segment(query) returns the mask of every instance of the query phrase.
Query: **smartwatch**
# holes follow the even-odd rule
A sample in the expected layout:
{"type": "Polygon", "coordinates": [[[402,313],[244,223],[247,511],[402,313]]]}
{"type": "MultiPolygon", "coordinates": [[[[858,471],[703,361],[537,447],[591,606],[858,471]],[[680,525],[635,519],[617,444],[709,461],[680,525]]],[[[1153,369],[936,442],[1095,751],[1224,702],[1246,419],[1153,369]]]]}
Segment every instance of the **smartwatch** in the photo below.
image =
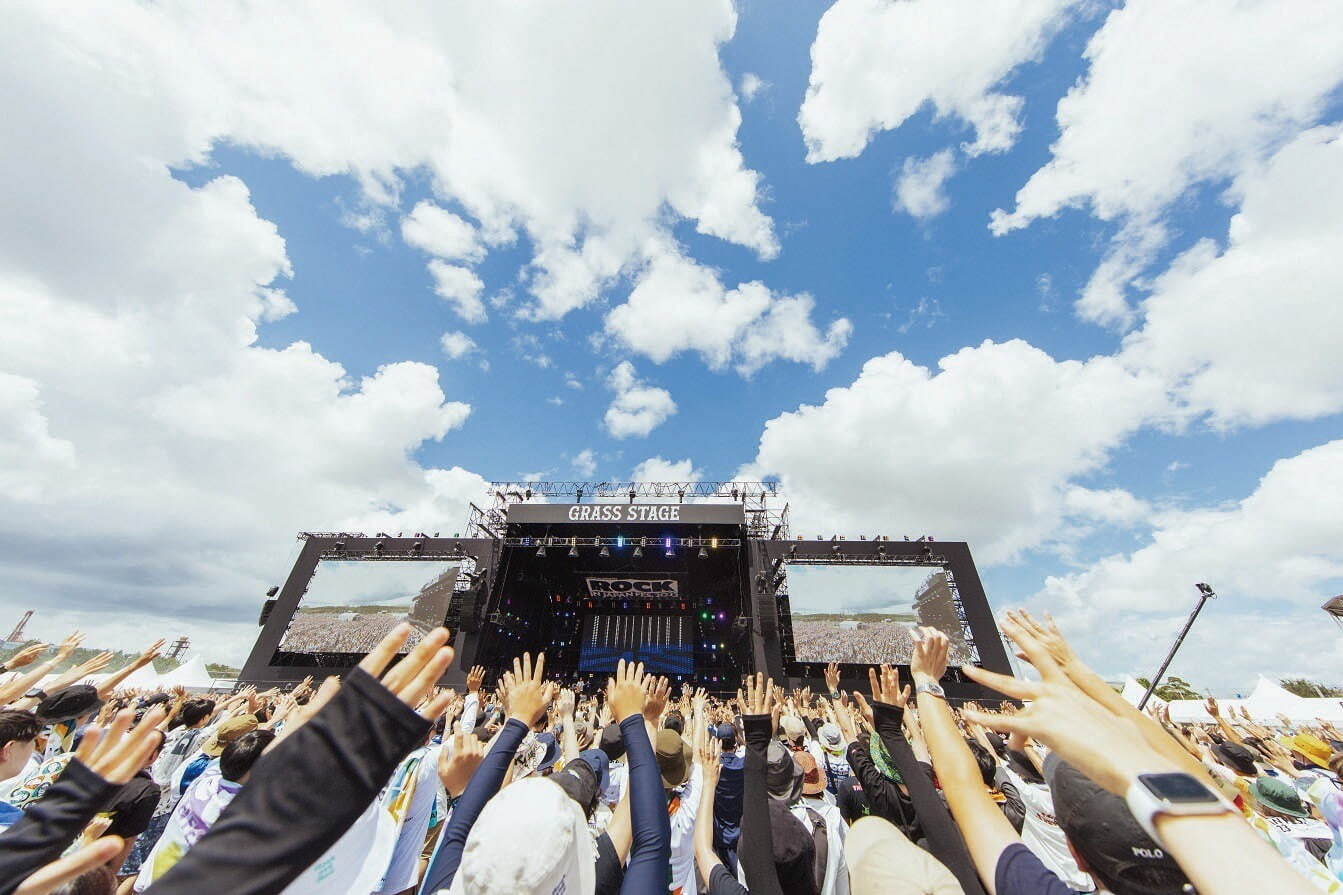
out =
{"type": "Polygon", "coordinates": [[[1232,806],[1193,775],[1182,772],[1140,773],[1126,791],[1125,800],[1132,815],[1148,835],[1157,843],[1162,844],[1154,825],[1156,818],[1161,815],[1178,816],[1215,815],[1233,812],[1232,806]]]}
{"type": "Polygon", "coordinates": [[[935,681],[917,683],[915,690],[915,697],[919,694],[926,693],[945,700],[946,697],[945,692],[939,682],[935,681]]]}

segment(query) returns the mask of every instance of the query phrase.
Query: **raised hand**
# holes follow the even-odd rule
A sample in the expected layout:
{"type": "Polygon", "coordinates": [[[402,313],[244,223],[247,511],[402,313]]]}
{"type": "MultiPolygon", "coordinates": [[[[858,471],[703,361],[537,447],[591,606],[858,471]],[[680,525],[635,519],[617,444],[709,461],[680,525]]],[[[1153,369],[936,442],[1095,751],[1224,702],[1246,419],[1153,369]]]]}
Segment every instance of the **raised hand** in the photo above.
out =
{"type": "Polygon", "coordinates": [[[1075,654],[1061,633],[1052,616],[1046,614],[1043,622],[1036,619],[1028,612],[1024,610],[1008,610],[1006,614],[1013,621],[1035,637],[1061,667],[1065,667],[1075,659],[1075,654]]]}
{"type": "Polygon", "coordinates": [[[574,715],[576,699],[574,691],[567,688],[562,688],[559,692],[558,697],[555,702],[555,709],[557,714],[562,717],[571,717],[574,715]]]}
{"type": "Polygon", "coordinates": [[[107,836],[90,843],[70,854],[42,867],[24,880],[14,891],[14,895],[48,895],[86,873],[117,858],[124,845],[124,840],[116,836],[107,836]]]}
{"type": "Polygon", "coordinates": [[[82,663],[71,671],[72,673],[77,672],[77,680],[92,674],[98,673],[110,663],[114,657],[114,653],[105,651],[96,655],[82,663]]]}
{"type": "Polygon", "coordinates": [[[916,684],[937,682],[946,672],[949,641],[945,634],[932,627],[922,627],[917,629],[919,636],[914,645],[910,663],[911,674],[916,684]]]}
{"type": "Polygon", "coordinates": [[[701,719],[705,717],[705,708],[707,700],[706,691],[702,688],[695,689],[691,700],[693,713],[701,719]]]}
{"type": "Polygon", "coordinates": [[[696,724],[692,736],[692,743],[695,762],[701,766],[703,778],[702,785],[711,789],[717,784],[721,769],[721,763],[720,759],[721,751],[716,738],[710,736],[706,724],[696,724]]]}
{"type": "Polygon", "coordinates": [[[471,668],[467,676],[467,689],[468,693],[478,693],[485,677],[485,670],[483,666],[476,665],[471,668]]]}
{"type": "Polygon", "coordinates": [[[903,709],[908,702],[911,690],[907,684],[901,691],[899,684],[899,676],[898,669],[889,665],[881,665],[879,674],[877,668],[869,668],[868,674],[874,700],[903,709]]]}
{"type": "MultiPolygon", "coordinates": [[[[448,644],[451,635],[444,627],[435,628],[423,637],[413,650],[392,668],[383,674],[409,636],[412,627],[404,622],[397,625],[358,665],[360,669],[375,677],[403,703],[413,708],[419,706],[426,696],[431,693],[453,659],[455,652],[448,644]]],[[[447,704],[447,695],[441,694],[428,702],[420,712],[423,718],[434,719],[443,713],[447,704]]]]}
{"type": "Polygon", "coordinates": [[[643,712],[645,703],[645,679],[643,663],[626,662],[622,659],[618,664],[615,676],[608,679],[606,700],[615,721],[619,722],[643,712]]]}
{"type": "Polygon", "coordinates": [[[657,725],[665,708],[670,690],[670,684],[666,676],[654,678],[650,676],[647,680],[647,692],[642,709],[642,713],[646,721],[655,726],[657,725]]]}
{"type": "Polygon", "coordinates": [[[1220,718],[1220,708],[1215,698],[1210,696],[1205,699],[1204,706],[1208,714],[1214,718],[1220,718]]]}
{"type": "Polygon", "coordinates": [[[146,666],[159,656],[162,649],[166,642],[162,637],[143,651],[131,662],[131,666],[136,669],[146,666]]]}
{"type": "Polygon", "coordinates": [[[758,673],[753,676],[748,675],[745,679],[746,689],[738,691],[738,700],[742,707],[742,715],[775,715],[780,706],[773,682],[765,677],[763,673],[758,673]]]}
{"type": "Polygon", "coordinates": [[[131,728],[135,712],[129,708],[118,712],[108,729],[88,727],[74,756],[100,777],[112,784],[125,784],[142,768],[161,741],[161,734],[156,728],[166,715],[162,706],[156,706],[145,714],[139,724],[131,728]]]}
{"type": "Polygon", "coordinates": [[[834,694],[838,692],[840,674],[837,663],[832,662],[827,665],[824,673],[825,681],[829,693],[834,694]]]}
{"type": "Polygon", "coordinates": [[[453,734],[450,740],[450,748],[446,746],[440,751],[437,768],[439,778],[449,796],[458,797],[464,790],[486,754],[486,745],[472,732],[464,733],[459,731],[453,734]]]}
{"type": "Polygon", "coordinates": [[[529,728],[539,720],[556,697],[558,689],[555,683],[544,681],[544,653],[539,653],[534,667],[529,653],[524,653],[521,659],[513,658],[513,671],[504,674],[505,702],[508,717],[517,719],[529,728]]]}
{"type": "Polygon", "coordinates": [[[85,635],[81,632],[75,631],[64,639],[58,647],[56,657],[58,663],[66,659],[82,642],[85,635]]]}
{"type": "Polygon", "coordinates": [[[48,644],[36,643],[24,647],[12,657],[4,662],[4,669],[12,670],[29,665],[48,649],[48,644]]]}

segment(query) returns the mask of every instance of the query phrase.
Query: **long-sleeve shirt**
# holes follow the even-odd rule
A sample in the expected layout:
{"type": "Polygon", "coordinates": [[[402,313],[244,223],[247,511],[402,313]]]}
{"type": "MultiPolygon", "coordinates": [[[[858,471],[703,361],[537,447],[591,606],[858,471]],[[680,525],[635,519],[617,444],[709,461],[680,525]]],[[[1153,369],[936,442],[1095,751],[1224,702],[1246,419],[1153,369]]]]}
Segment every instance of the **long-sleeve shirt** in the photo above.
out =
{"type": "Polygon", "coordinates": [[[28,806],[22,818],[0,835],[0,895],[10,895],[31,874],[60,856],[95,815],[121,787],[106,781],[78,760],[71,760],[58,780],[50,786],[42,797],[28,806]]]}
{"type": "Polygon", "coordinates": [[[742,718],[746,744],[743,778],[742,835],[738,845],[739,863],[748,888],[755,895],[782,895],[772,851],[772,834],[766,783],[766,755],[772,732],[772,719],[766,715],[749,715],[742,718]]]}
{"type": "Polygon", "coordinates": [[[211,829],[171,870],[146,890],[154,895],[198,895],[202,892],[227,892],[231,895],[276,894],[320,857],[365,810],[389,779],[399,762],[425,739],[431,724],[366,672],[354,668],[329,704],[253,766],[248,782],[211,829]]]}

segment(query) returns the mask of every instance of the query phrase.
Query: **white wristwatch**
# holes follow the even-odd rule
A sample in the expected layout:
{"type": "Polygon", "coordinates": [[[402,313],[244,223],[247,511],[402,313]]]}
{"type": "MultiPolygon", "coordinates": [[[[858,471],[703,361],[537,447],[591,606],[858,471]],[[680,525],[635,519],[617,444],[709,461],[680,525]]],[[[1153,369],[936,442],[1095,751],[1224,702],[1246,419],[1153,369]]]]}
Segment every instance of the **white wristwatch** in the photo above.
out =
{"type": "Polygon", "coordinates": [[[1126,791],[1125,799],[1130,812],[1148,835],[1158,844],[1162,844],[1155,827],[1155,819],[1161,815],[1179,816],[1216,815],[1235,811],[1228,802],[1192,775],[1184,772],[1140,773],[1126,791]]]}

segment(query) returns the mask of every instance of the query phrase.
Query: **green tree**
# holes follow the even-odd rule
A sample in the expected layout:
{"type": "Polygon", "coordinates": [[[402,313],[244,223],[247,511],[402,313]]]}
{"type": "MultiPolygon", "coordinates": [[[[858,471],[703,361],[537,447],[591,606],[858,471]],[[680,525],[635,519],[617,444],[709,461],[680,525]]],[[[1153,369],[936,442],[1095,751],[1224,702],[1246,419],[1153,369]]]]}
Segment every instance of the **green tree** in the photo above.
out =
{"type": "Polygon", "coordinates": [[[1325,697],[1330,698],[1343,698],[1343,688],[1334,687],[1306,679],[1292,678],[1279,681],[1283,688],[1300,697],[1309,698],[1325,697]]]}
{"type": "MultiPolygon", "coordinates": [[[[1161,700],[1166,701],[1185,699],[1200,699],[1204,697],[1190,683],[1175,675],[1170,675],[1154,690],[1154,695],[1161,700]]],[[[1136,678],[1137,682],[1145,688],[1150,687],[1150,680],[1143,678],[1136,678]]]]}

